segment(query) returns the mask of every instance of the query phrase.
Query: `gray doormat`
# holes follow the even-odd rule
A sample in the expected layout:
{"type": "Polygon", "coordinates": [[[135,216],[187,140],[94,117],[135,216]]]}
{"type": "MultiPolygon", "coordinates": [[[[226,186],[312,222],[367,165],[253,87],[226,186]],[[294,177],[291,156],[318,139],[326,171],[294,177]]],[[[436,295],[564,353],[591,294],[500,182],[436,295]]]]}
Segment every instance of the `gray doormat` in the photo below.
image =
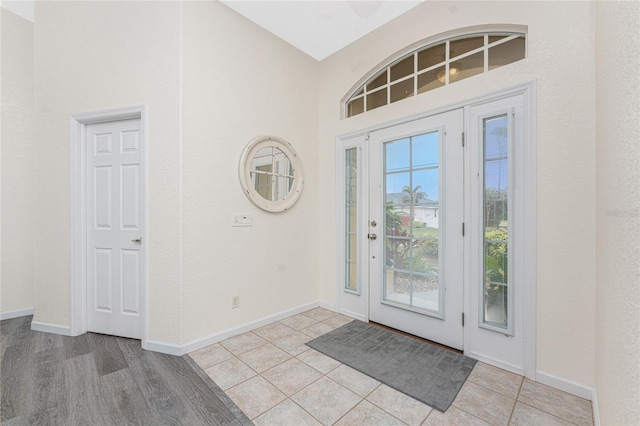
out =
{"type": "Polygon", "coordinates": [[[474,359],[361,321],[355,320],[306,343],[310,347],[442,412],[446,411],[453,401],[476,363],[474,359]]]}

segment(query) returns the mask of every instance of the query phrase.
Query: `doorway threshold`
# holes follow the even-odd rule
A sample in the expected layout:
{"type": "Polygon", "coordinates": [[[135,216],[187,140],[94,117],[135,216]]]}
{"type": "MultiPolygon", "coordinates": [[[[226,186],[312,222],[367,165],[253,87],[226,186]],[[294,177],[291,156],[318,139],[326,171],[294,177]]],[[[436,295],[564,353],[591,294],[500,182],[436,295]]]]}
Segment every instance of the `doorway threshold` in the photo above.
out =
{"type": "Polygon", "coordinates": [[[414,339],[430,344],[434,345],[440,348],[451,351],[458,354],[463,354],[463,351],[458,350],[424,338],[393,328],[373,321],[369,321],[369,324],[391,331],[414,339]]]}

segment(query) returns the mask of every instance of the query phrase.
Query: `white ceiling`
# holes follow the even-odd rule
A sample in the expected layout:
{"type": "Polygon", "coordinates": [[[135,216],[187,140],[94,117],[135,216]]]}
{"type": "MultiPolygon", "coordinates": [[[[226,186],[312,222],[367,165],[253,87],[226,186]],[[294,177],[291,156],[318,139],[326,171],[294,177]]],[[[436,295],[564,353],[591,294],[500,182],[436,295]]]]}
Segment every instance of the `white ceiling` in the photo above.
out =
{"type": "Polygon", "coordinates": [[[419,4],[422,0],[365,1],[361,0],[351,1],[338,0],[310,1],[305,0],[285,1],[261,0],[246,1],[242,0],[220,0],[227,6],[316,59],[321,60],[325,58],[419,4]]]}
{"type": "MultiPolygon", "coordinates": [[[[319,61],[323,59],[421,3],[423,0],[389,0],[383,1],[361,0],[294,0],[290,1],[274,0],[221,0],[221,2],[319,61]]],[[[0,0],[3,7],[33,22],[34,18],[34,0],[0,0]]]]}
{"type": "Polygon", "coordinates": [[[2,7],[27,20],[34,23],[34,0],[1,0],[0,2],[2,7]]]}

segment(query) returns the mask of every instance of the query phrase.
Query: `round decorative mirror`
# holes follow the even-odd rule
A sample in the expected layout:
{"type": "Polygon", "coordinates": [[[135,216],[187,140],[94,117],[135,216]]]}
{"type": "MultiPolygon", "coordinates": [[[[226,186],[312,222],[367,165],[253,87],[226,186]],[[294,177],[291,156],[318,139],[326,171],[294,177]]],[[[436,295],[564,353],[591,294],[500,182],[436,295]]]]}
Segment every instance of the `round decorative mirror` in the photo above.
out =
{"type": "Polygon", "coordinates": [[[304,179],[299,158],[293,146],[288,142],[281,138],[273,136],[263,136],[251,141],[245,148],[241,156],[239,168],[240,181],[244,192],[251,202],[262,209],[271,212],[281,212],[290,208],[298,199],[302,191],[304,179]]]}

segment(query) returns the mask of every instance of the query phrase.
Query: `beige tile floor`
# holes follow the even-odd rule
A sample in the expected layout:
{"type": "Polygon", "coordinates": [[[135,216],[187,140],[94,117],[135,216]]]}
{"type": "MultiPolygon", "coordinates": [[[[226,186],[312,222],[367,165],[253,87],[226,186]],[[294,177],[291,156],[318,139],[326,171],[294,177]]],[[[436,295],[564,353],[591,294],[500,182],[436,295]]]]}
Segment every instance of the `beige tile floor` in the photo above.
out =
{"type": "Polygon", "coordinates": [[[305,342],[353,320],[322,308],[316,308],[212,345],[189,354],[256,425],[281,425],[285,426],[318,425],[559,425],[593,425],[591,402],[529,380],[515,374],[478,362],[450,408],[442,413],[306,346],[305,342]]]}

